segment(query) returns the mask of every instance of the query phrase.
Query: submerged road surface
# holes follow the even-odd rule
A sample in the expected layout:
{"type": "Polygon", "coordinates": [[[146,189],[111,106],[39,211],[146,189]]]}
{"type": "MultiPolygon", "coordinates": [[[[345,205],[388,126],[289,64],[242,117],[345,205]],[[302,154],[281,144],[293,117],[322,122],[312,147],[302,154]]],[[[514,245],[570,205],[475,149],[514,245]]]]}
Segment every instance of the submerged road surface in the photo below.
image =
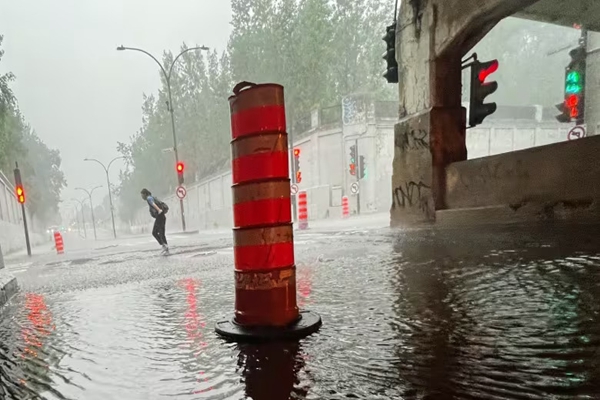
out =
{"type": "Polygon", "coordinates": [[[596,227],[540,227],[442,231],[393,231],[372,226],[346,226],[321,226],[296,235],[299,305],[322,314],[323,326],[320,332],[298,343],[247,345],[226,343],[214,334],[215,321],[233,316],[233,286],[231,233],[172,237],[172,256],[163,258],[149,238],[125,238],[110,245],[68,252],[62,257],[50,255],[10,263],[23,289],[0,316],[0,399],[152,400],[157,399],[247,399],[262,400],[309,399],[600,399],[600,230],[596,227]]]}

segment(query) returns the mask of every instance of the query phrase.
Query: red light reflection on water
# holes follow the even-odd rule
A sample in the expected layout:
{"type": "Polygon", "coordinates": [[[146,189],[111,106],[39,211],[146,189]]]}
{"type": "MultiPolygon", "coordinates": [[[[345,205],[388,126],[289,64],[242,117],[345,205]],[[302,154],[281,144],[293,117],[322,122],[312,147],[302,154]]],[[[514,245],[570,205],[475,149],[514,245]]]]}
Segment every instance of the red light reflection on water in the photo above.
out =
{"type": "Polygon", "coordinates": [[[24,326],[21,331],[22,337],[26,345],[20,357],[24,358],[28,355],[34,357],[38,356],[37,350],[43,346],[42,339],[52,333],[55,329],[53,322],[52,315],[45,302],[44,296],[32,293],[27,293],[26,298],[25,307],[27,311],[27,318],[29,322],[28,326],[24,326]]]}
{"type": "MultiPolygon", "coordinates": [[[[196,294],[197,290],[200,286],[200,282],[192,278],[186,278],[179,283],[187,291],[186,300],[188,306],[185,315],[185,327],[190,346],[195,350],[193,355],[197,358],[208,345],[203,338],[202,330],[207,326],[203,316],[199,311],[198,306],[198,302],[196,294]]],[[[209,381],[204,375],[205,371],[200,371],[197,382],[201,383],[209,381]]],[[[193,391],[193,394],[198,394],[212,390],[212,386],[206,389],[193,391]]]]}
{"type": "Polygon", "coordinates": [[[312,276],[313,272],[311,267],[306,267],[304,268],[299,268],[297,271],[297,289],[299,298],[298,303],[299,308],[302,308],[312,302],[310,297],[312,290],[312,276]]]}

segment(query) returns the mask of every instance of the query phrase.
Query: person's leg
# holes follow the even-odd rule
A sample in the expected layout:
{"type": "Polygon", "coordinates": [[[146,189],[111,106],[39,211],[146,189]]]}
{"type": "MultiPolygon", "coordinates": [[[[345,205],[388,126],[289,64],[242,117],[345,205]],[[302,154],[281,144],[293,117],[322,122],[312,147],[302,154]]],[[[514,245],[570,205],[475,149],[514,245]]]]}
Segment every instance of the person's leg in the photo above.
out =
{"type": "Polygon", "coordinates": [[[163,213],[162,215],[163,219],[162,217],[161,233],[163,244],[168,246],[168,242],[167,241],[165,232],[166,230],[166,217],[163,213]]]}
{"type": "Polygon", "coordinates": [[[163,241],[161,236],[160,233],[161,232],[160,227],[161,224],[160,223],[159,217],[158,216],[155,220],[152,232],[153,237],[158,241],[159,245],[163,245],[163,241]]]}

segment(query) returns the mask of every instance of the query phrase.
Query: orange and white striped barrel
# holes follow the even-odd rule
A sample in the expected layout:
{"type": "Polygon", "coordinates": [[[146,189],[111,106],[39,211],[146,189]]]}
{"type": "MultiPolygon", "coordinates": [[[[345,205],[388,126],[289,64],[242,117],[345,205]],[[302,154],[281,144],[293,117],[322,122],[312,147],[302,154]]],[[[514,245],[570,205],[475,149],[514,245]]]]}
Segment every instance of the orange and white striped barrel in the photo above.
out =
{"type": "Polygon", "coordinates": [[[299,311],[296,302],[296,278],[290,193],[288,150],[283,87],[277,84],[254,84],[243,82],[234,88],[234,95],[229,98],[232,130],[232,186],[234,229],[235,295],[235,323],[249,327],[260,326],[283,327],[299,319],[299,311]]]}
{"type": "Polygon", "coordinates": [[[59,254],[63,254],[64,252],[64,244],[62,236],[59,231],[55,231],[54,233],[55,247],[58,255],[59,254]]]}
{"type": "Polygon", "coordinates": [[[348,196],[343,196],[342,199],[342,218],[348,218],[349,216],[349,201],[348,196]]]}
{"type": "Polygon", "coordinates": [[[308,216],[307,199],[307,195],[306,191],[302,191],[298,193],[298,229],[303,230],[308,229],[308,216]]]}

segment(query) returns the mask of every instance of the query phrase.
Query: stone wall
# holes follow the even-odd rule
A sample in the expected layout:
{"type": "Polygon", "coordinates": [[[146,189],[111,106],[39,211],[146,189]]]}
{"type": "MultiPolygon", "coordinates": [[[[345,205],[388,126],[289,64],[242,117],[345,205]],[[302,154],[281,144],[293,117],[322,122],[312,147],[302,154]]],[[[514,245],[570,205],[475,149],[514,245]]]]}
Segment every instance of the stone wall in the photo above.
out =
{"type": "Polygon", "coordinates": [[[590,209],[593,213],[599,208],[600,194],[600,164],[597,159],[600,152],[600,136],[593,136],[573,141],[552,144],[504,154],[454,163],[447,167],[447,203],[449,209],[471,208],[495,206],[509,206],[515,211],[523,207],[535,206],[536,212],[547,212],[557,205],[568,208],[590,209]]]}

